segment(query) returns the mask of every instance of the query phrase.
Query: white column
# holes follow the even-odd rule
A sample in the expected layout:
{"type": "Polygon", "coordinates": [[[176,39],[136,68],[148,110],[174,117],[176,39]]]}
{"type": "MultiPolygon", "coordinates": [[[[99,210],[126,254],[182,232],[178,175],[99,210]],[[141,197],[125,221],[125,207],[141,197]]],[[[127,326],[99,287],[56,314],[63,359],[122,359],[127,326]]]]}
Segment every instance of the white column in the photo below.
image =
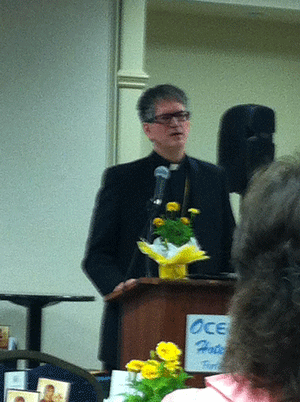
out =
{"type": "Polygon", "coordinates": [[[145,87],[148,80],[148,75],[143,71],[144,63],[145,41],[146,0],[122,0],[120,3],[120,12],[119,30],[120,34],[119,43],[119,69],[117,73],[118,98],[117,105],[117,128],[116,138],[117,146],[116,155],[117,163],[127,162],[141,157],[141,147],[143,134],[136,107],[138,99],[145,87]]]}

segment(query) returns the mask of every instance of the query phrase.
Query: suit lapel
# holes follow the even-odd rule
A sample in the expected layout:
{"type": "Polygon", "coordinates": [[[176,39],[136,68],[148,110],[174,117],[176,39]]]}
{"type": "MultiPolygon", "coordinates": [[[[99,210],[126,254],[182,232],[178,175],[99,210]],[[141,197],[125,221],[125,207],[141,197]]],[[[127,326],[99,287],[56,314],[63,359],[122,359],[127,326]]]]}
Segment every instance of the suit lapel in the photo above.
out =
{"type": "Polygon", "coordinates": [[[201,195],[202,185],[203,179],[200,172],[199,165],[196,160],[190,157],[188,157],[189,169],[189,179],[191,184],[190,189],[189,207],[193,207],[201,209],[201,195]]]}

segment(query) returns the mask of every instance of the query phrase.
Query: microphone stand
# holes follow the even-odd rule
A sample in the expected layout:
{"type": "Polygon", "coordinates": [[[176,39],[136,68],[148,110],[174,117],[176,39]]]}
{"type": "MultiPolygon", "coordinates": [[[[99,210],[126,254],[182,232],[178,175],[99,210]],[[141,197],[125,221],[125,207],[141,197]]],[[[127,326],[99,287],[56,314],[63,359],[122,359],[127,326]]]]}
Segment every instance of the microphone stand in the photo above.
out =
{"type": "MultiPolygon", "coordinates": [[[[147,230],[146,239],[150,244],[152,241],[153,227],[153,223],[152,225],[153,220],[158,213],[159,208],[162,202],[158,203],[154,202],[157,201],[152,199],[148,202],[147,210],[148,208],[148,218],[147,222],[146,227],[148,226],[147,230]]],[[[153,277],[153,272],[151,272],[151,261],[150,257],[146,255],[145,265],[146,269],[146,277],[153,277]]],[[[162,200],[157,200],[160,201],[162,200]]]]}
{"type": "MultiPolygon", "coordinates": [[[[146,223],[141,233],[141,238],[145,238],[150,244],[151,242],[152,234],[153,230],[152,225],[153,218],[157,215],[160,205],[161,204],[155,203],[153,199],[150,199],[147,204],[148,216],[146,223]]],[[[134,249],[133,255],[128,269],[124,281],[129,279],[138,255],[140,251],[136,245],[134,249]]],[[[145,270],[146,268],[145,277],[153,277],[153,273],[151,269],[151,261],[149,256],[145,255],[145,270]]]]}
{"type": "MultiPolygon", "coordinates": [[[[146,239],[150,244],[152,235],[152,222],[154,218],[157,214],[159,209],[162,202],[164,190],[166,184],[166,180],[170,177],[170,173],[169,169],[164,166],[159,166],[154,170],[154,175],[156,179],[156,184],[153,198],[150,199],[147,204],[148,218],[142,232],[142,238],[145,236],[146,239]]],[[[135,247],[133,255],[128,269],[125,278],[125,280],[129,279],[129,275],[131,274],[134,264],[136,260],[137,256],[138,247],[135,247]]],[[[151,277],[154,275],[151,271],[150,262],[151,264],[150,258],[146,255],[145,265],[147,277],[151,277]]]]}

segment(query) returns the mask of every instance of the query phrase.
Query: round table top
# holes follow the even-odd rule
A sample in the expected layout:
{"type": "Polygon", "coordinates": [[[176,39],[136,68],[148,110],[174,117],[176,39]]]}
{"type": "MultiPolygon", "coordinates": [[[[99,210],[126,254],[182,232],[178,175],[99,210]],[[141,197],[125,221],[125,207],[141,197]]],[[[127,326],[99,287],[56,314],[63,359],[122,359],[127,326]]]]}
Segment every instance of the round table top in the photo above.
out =
{"type": "Polygon", "coordinates": [[[27,307],[33,306],[33,305],[42,307],[55,304],[62,302],[86,302],[95,301],[95,296],[78,296],[62,295],[30,294],[12,294],[6,293],[8,294],[0,294],[0,300],[4,300],[12,302],[16,304],[21,305],[27,307]]]}

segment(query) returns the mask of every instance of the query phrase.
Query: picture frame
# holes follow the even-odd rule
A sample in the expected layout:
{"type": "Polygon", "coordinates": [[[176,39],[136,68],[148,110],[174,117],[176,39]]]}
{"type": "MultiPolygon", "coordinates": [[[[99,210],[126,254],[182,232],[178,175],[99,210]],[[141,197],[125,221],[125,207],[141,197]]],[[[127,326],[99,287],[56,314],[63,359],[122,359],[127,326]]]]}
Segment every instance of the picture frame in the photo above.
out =
{"type": "Polygon", "coordinates": [[[39,378],[37,388],[37,390],[40,394],[40,398],[39,402],[69,402],[69,397],[71,384],[68,382],[61,381],[45,378],[39,378]]]}
{"type": "Polygon", "coordinates": [[[36,391],[32,391],[16,390],[8,389],[6,394],[5,401],[3,402],[39,402],[40,398],[40,393],[36,391]]]}
{"type": "Polygon", "coordinates": [[[9,341],[9,326],[4,326],[0,325],[0,349],[4,349],[6,350],[8,349],[9,341]]]}
{"type": "MultiPolygon", "coordinates": [[[[28,376],[27,378],[28,371],[26,370],[19,370],[15,371],[8,371],[4,372],[4,395],[6,395],[7,390],[27,390],[27,384],[28,376]]],[[[0,400],[1,402],[1,397],[0,400]]]]}

